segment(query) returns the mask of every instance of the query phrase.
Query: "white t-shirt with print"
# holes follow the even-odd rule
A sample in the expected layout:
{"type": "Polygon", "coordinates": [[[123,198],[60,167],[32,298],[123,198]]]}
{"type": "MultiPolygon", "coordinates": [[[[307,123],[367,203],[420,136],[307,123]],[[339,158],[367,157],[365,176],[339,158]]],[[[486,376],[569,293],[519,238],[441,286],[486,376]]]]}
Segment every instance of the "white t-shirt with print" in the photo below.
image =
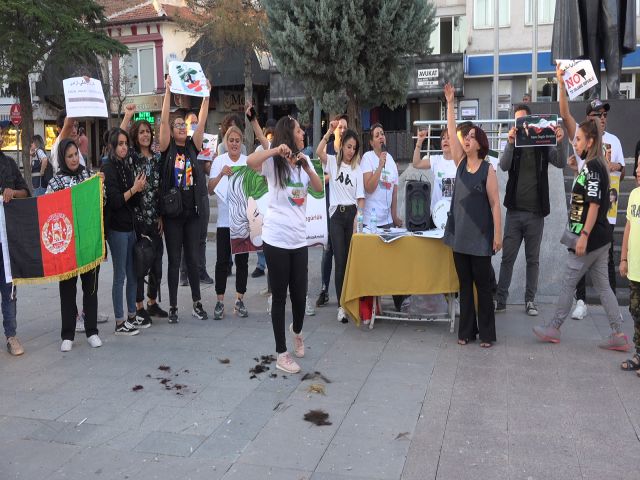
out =
{"type": "Polygon", "coordinates": [[[432,155],[430,158],[430,163],[434,178],[434,188],[431,194],[431,211],[433,212],[435,204],[442,198],[452,198],[455,183],[457,168],[453,159],[448,160],[442,155],[432,155]]]}
{"type": "Polygon", "coordinates": [[[331,217],[339,205],[357,205],[357,200],[365,198],[364,189],[363,173],[359,165],[355,169],[349,164],[344,163],[338,168],[336,155],[327,155],[326,173],[329,175],[329,194],[330,200],[329,215],[331,217]]]}
{"type": "MultiPolygon", "coordinates": [[[[284,189],[277,184],[273,157],[269,157],[262,165],[261,173],[267,180],[269,192],[269,204],[263,221],[262,236],[263,241],[269,245],[280,248],[289,249],[295,249],[307,246],[306,231],[306,205],[307,191],[310,179],[306,172],[301,168],[292,168],[289,164],[289,181],[284,189]]],[[[313,167],[309,158],[305,157],[311,169],[313,167]]]]}
{"type": "MultiPolygon", "coordinates": [[[[218,156],[213,161],[210,173],[211,178],[216,178],[221,172],[224,166],[234,167],[235,166],[247,166],[247,156],[242,154],[240,156],[238,160],[234,162],[229,156],[227,152],[223,154],[218,156]]],[[[229,221],[229,211],[228,204],[221,199],[216,195],[218,213],[217,220],[217,228],[227,228],[230,226],[229,221]]]]}
{"type": "MultiPolygon", "coordinates": [[[[369,225],[371,217],[372,210],[375,209],[378,226],[390,224],[394,221],[391,214],[391,205],[394,187],[398,185],[398,172],[396,164],[391,155],[387,153],[385,165],[382,170],[377,188],[373,193],[365,193],[364,225],[369,225]]],[[[379,158],[372,149],[364,154],[361,163],[362,174],[374,172],[378,168],[379,162],[379,158]]]]}
{"type": "MultiPolygon", "coordinates": [[[[61,139],[59,135],[54,142],[50,153],[50,157],[49,161],[50,161],[53,169],[53,173],[56,174],[59,168],[58,153],[58,149],[61,139]]],[[[86,163],[82,154],[78,149],[80,164],[86,167],[86,163]]]]}

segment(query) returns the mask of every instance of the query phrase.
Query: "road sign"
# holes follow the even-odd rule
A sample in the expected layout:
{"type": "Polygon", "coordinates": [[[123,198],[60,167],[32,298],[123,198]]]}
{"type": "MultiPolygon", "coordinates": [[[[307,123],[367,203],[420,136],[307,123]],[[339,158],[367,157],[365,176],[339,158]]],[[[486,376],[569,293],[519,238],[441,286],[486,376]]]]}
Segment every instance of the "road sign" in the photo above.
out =
{"type": "Polygon", "coordinates": [[[20,104],[15,103],[17,104],[13,104],[10,108],[10,121],[16,126],[20,125],[22,121],[21,108],[20,104]]]}

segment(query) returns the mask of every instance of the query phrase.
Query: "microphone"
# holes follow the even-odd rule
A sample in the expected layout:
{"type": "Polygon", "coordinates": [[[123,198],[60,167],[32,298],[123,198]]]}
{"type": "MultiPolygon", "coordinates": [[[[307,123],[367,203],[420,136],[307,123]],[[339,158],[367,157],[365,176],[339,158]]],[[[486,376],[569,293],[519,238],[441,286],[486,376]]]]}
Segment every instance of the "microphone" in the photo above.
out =
{"type": "Polygon", "coordinates": [[[387,152],[387,147],[385,143],[382,143],[381,147],[381,151],[383,152],[387,152]]]}

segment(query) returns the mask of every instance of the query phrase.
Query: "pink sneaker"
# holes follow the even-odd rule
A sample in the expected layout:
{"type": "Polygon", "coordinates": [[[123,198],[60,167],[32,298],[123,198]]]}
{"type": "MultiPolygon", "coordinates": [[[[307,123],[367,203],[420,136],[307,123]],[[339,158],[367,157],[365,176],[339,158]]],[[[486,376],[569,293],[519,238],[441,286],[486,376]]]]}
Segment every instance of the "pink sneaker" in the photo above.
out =
{"type": "Polygon", "coordinates": [[[617,335],[612,333],[601,342],[597,345],[600,348],[617,351],[625,352],[629,350],[630,346],[627,335],[617,335]]]}
{"type": "Polygon", "coordinates": [[[289,329],[292,334],[294,343],[294,353],[296,357],[300,358],[304,357],[305,353],[305,348],[302,334],[295,334],[293,331],[293,326],[291,323],[289,329]]]}
{"type": "Polygon", "coordinates": [[[560,343],[560,330],[550,325],[542,325],[540,326],[535,326],[533,329],[534,334],[542,341],[546,342],[555,343],[560,343]]]}
{"type": "Polygon", "coordinates": [[[300,371],[300,367],[292,358],[289,352],[285,352],[278,355],[276,364],[276,368],[281,370],[287,373],[292,374],[298,373],[300,371]]]}

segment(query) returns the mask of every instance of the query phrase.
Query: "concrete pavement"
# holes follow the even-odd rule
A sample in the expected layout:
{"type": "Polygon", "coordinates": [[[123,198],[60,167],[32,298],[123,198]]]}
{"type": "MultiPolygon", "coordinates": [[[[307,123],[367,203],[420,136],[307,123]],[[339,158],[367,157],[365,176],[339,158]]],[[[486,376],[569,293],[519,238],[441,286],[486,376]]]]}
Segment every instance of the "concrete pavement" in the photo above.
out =
{"type": "MultiPolygon", "coordinates": [[[[0,479],[52,480],[97,478],[110,479],[289,479],[293,480],[430,479],[640,479],[640,380],[634,373],[622,372],[617,365],[628,356],[597,349],[596,342],[609,331],[602,309],[594,306],[584,321],[567,320],[560,345],[538,344],[530,328],[553,310],[552,304],[541,305],[538,320],[525,316],[521,305],[513,305],[497,317],[498,343],[489,351],[474,344],[461,348],[445,324],[378,321],[373,331],[337,323],[335,295],[332,288],[331,304],[305,320],[307,355],[300,362],[304,373],[322,372],[332,383],[317,379],[301,381],[302,375],[283,375],[272,368],[250,379],[255,358],[276,353],[265,298],[256,293],[266,284],[265,279],[250,280],[246,302],[251,314],[246,320],[232,316],[232,295],[227,295],[225,320],[199,321],[189,315],[189,288],[180,287],[180,325],[159,321],[136,337],[114,337],[112,322],[99,325],[103,348],[90,349],[83,334],[77,334],[72,352],[60,353],[58,285],[20,287],[18,295],[18,333],[27,351],[21,359],[0,353],[0,479]],[[311,408],[327,411],[331,425],[315,426],[302,419],[311,408]]],[[[100,311],[111,314],[111,264],[105,263],[100,274],[100,311]]],[[[310,249],[311,296],[315,299],[319,286],[320,249],[310,249]]],[[[203,287],[204,307],[212,315],[214,294],[212,286],[203,287]]],[[[216,247],[208,246],[208,271],[212,275],[216,247]]],[[[624,308],[626,333],[633,331],[628,313],[624,308]]],[[[163,306],[167,308],[168,291],[163,283],[163,306]]],[[[231,276],[228,291],[234,290],[231,276]]],[[[256,264],[252,255],[250,272],[256,264]]]]}

